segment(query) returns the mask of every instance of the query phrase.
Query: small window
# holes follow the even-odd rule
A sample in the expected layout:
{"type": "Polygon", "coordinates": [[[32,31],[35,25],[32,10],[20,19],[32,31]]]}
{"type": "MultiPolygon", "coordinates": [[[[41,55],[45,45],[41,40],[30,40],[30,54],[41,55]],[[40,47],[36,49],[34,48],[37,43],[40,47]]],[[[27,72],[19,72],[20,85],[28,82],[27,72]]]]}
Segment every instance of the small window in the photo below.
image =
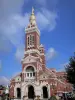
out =
{"type": "Polygon", "coordinates": [[[29,77],[29,73],[27,73],[27,77],[29,77]]]}
{"type": "Polygon", "coordinates": [[[32,45],[32,36],[30,34],[30,45],[32,45]]]}
{"type": "Polygon", "coordinates": [[[45,76],[42,77],[45,78],[45,76]]]}
{"type": "Polygon", "coordinates": [[[40,48],[40,52],[42,52],[42,50],[40,48]]]}
{"type": "Polygon", "coordinates": [[[29,36],[28,38],[28,46],[29,44],[29,36]]]}
{"type": "Polygon", "coordinates": [[[32,73],[30,73],[30,77],[32,77],[32,73]]]}
{"type": "Polygon", "coordinates": [[[35,73],[33,73],[33,76],[35,76],[35,73]]]}
{"type": "Polygon", "coordinates": [[[32,36],[32,42],[34,45],[34,36],[32,36]]]}
{"type": "Polygon", "coordinates": [[[27,38],[27,43],[28,47],[29,45],[33,45],[34,43],[34,35],[29,35],[27,38]]]}

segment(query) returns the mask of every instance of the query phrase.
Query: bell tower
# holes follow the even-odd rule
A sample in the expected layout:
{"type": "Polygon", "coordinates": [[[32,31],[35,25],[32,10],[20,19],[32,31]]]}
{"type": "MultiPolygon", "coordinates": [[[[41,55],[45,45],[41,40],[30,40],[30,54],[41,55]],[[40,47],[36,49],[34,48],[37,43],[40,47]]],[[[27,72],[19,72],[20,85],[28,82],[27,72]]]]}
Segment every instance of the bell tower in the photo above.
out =
{"type": "Polygon", "coordinates": [[[25,49],[24,56],[22,60],[22,69],[24,72],[24,68],[29,64],[33,65],[32,64],[34,65],[36,69],[41,70],[43,69],[41,68],[45,68],[45,57],[44,53],[45,55],[44,51],[44,47],[41,45],[40,44],[40,32],[37,26],[36,19],[34,12],[34,8],[32,8],[32,11],[29,19],[29,23],[27,27],[25,29],[25,49]]]}
{"type": "Polygon", "coordinates": [[[25,44],[25,51],[32,49],[39,49],[40,41],[40,32],[37,26],[36,22],[36,18],[34,12],[34,8],[32,8],[32,12],[29,19],[29,26],[28,24],[27,28],[25,28],[26,37],[25,41],[26,39],[25,44]]]}

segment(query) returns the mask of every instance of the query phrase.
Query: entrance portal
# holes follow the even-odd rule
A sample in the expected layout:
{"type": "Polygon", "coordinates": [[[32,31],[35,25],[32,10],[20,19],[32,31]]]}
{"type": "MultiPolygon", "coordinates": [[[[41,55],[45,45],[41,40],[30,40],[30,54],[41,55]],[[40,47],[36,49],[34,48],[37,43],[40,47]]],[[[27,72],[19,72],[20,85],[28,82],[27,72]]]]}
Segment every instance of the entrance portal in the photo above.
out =
{"type": "Polygon", "coordinates": [[[17,98],[21,98],[21,89],[19,88],[17,88],[17,98]]]}
{"type": "Polygon", "coordinates": [[[47,87],[45,85],[43,88],[43,98],[48,98],[48,94],[47,87]]]}
{"type": "Polygon", "coordinates": [[[30,99],[34,99],[35,94],[34,91],[34,87],[30,85],[28,88],[28,98],[30,99]]]}

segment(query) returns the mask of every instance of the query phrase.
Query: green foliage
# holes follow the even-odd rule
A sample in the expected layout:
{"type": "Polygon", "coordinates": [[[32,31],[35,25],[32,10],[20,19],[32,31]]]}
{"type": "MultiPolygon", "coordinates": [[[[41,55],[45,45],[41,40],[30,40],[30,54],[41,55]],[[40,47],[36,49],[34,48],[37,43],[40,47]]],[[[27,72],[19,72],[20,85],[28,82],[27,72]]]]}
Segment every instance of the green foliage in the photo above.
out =
{"type": "Polygon", "coordinates": [[[5,86],[1,85],[0,86],[0,90],[4,90],[5,88],[5,86]]]}
{"type": "Polygon", "coordinates": [[[66,67],[67,79],[70,83],[74,85],[75,88],[75,55],[71,57],[69,63],[66,67]]]}
{"type": "Polygon", "coordinates": [[[56,96],[51,96],[49,100],[57,100],[56,96]]]}

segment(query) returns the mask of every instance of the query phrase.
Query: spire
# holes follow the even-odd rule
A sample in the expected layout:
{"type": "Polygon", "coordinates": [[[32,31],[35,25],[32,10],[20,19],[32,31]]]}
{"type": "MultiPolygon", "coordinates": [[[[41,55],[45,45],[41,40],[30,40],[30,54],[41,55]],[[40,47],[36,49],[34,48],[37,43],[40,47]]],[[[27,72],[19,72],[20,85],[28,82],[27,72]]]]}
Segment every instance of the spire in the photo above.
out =
{"type": "Polygon", "coordinates": [[[32,6],[32,14],[34,14],[34,8],[32,6]]]}
{"type": "Polygon", "coordinates": [[[32,6],[32,12],[29,20],[30,24],[35,25],[36,25],[36,18],[34,14],[34,8],[32,6]]]}

